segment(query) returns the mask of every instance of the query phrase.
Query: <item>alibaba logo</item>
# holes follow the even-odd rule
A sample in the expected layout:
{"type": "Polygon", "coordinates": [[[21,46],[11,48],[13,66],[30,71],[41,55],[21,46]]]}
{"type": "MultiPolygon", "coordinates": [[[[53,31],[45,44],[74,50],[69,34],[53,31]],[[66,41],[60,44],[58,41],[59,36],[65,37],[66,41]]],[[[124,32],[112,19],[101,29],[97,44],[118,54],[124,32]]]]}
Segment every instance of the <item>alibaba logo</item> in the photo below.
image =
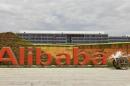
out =
{"type": "MultiPolygon", "coordinates": [[[[53,61],[53,57],[51,53],[46,53],[42,51],[40,47],[32,48],[33,47],[28,47],[27,49],[24,47],[20,47],[18,53],[19,51],[19,57],[16,57],[14,53],[10,47],[3,47],[2,49],[1,47],[0,54],[0,62],[6,63],[5,64],[9,62],[14,65],[25,65],[25,63],[28,65],[51,65],[53,61]],[[43,57],[47,60],[42,60],[43,58],[43,57]]],[[[63,60],[65,60],[64,64],[69,65],[86,65],[90,62],[92,62],[94,64],[99,64],[99,61],[101,65],[105,65],[107,63],[106,60],[106,56],[103,54],[97,55],[99,54],[95,55],[95,58],[90,58],[90,56],[89,56],[84,52],[86,51],[79,52],[79,49],[76,47],[74,47],[73,50],[73,58],[71,58],[71,55],[67,53],[62,53],[62,52],[56,55],[56,57],[55,61],[56,65],[61,65],[63,64],[63,60]],[[79,59],[82,58],[82,60],[79,59]]]]}

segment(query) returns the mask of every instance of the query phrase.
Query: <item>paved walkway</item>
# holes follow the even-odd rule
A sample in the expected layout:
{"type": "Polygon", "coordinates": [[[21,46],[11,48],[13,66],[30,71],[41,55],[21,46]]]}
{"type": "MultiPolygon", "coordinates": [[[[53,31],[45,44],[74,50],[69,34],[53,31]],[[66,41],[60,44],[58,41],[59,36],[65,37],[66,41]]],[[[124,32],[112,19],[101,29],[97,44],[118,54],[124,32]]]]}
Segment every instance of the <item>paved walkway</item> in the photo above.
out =
{"type": "Polygon", "coordinates": [[[0,86],[130,86],[130,70],[118,70],[107,68],[1,68],[0,71],[0,86]]]}

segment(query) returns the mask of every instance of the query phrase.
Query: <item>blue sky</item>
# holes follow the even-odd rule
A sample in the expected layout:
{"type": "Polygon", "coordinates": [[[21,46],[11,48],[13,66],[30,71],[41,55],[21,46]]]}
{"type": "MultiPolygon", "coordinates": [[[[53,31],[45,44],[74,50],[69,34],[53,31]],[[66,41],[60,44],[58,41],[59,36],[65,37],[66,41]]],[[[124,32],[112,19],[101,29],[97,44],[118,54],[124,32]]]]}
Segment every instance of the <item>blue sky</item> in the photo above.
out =
{"type": "Polygon", "coordinates": [[[17,32],[21,30],[54,30],[67,31],[69,30],[74,31],[72,30],[81,31],[103,31],[111,35],[129,35],[130,33],[130,0],[0,0],[0,32],[5,32],[10,31],[17,32]]]}

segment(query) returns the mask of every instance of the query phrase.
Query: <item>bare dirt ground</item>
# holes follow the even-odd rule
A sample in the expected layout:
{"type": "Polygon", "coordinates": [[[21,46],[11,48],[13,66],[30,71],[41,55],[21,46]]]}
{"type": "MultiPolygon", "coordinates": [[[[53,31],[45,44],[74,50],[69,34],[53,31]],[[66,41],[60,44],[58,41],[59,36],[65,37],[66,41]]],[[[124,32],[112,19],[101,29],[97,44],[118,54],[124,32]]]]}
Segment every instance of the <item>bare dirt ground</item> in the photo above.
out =
{"type": "Polygon", "coordinates": [[[109,68],[0,68],[0,86],[130,86],[130,69],[128,70],[117,70],[109,68]]]}

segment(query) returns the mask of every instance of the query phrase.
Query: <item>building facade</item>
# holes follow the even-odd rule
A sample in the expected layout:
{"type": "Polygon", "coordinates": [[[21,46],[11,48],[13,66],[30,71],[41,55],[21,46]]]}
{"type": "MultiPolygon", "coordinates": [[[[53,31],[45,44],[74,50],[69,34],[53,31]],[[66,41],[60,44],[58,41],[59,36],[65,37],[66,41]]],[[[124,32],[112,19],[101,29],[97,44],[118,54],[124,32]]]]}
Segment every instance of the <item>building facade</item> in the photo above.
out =
{"type": "Polygon", "coordinates": [[[16,34],[21,38],[25,39],[32,42],[33,43],[48,43],[52,44],[63,43],[67,43],[67,44],[69,43],[72,44],[70,43],[74,44],[81,43],[79,44],[84,43],[101,43],[116,42],[130,42],[130,36],[107,36],[109,35],[103,32],[97,32],[81,31],[21,31],[18,33],[16,34]]]}
{"type": "Polygon", "coordinates": [[[108,34],[106,34],[103,32],[96,32],[80,31],[22,31],[19,33],[16,34],[21,38],[31,41],[33,43],[49,43],[51,44],[55,43],[53,44],[58,43],[107,43],[108,41],[108,34]]]}
{"type": "Polygon", "coordinates": [[[109,42],[130,42],[130,36],[110,36],[109,38],[109,42]]]}

